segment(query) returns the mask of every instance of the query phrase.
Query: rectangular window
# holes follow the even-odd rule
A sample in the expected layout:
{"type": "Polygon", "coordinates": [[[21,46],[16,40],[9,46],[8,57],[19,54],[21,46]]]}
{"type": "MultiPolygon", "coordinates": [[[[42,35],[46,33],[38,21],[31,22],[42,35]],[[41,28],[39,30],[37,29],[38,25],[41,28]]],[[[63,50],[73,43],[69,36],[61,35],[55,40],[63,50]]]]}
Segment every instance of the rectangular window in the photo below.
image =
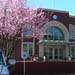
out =
{"type": "Polygon", "coordinates": [[[75,37],[75,29],[74,25],[70,24],[69,25],[69,37],[70,41],[74,41],[75,37]]]}
{"type": "Polygon", "coordinates": [[[27,44],[23,44],[23,52],[27,52],[27,44]]]}
{"type": "Polygon", "coordinates": [[[74,31],[70,31],[69,34],[70,41],[71,40],[75,41],[74,40],[74,31]]]}
{"type": "Polygon", "coordinates": [[[23,52],[27,52],[29,56],[32,56],[33,50],[33,43],[31,42],[24,42],[23,45],[23,52]]]}
{"type": "Polygon", "coordinates": [[[70,46],[70,57],[74,59],[75,59],[75,46],[70,46]]]}
{"type": "Polygon", "coordinates": [[[44,48],[44,56],[48,57],[48,49],[46,48],[44,48]]]}
{"type": "Polygon", "coordinates": [[[45,55],[48,59],[53,60],[63,60],[64,58],[65,50],[64,52],[63,48],[44,48],[44,57],[45,55]]]}
{"type": "Polygon", "coordinates": [[[54,37],[54,40],[58,40],[58,36],[56,34],[54,37]]]}
{"type": "Polygon", "coordinates": [[[63,59],[64,57],[64,50],[61,48],[59,48],[59,59],[63,59]]]}
{"type": "Polygon", "coordinates": [[[59,39],[60,40],[64,40],[64,37],[60,36],[59,39]]]}
{"type": "Polygon", "coordinates": [[[33,50],[32,52],[33,49],[33,45],[31,44],[29,44],[29,56],[33,56],[32,55],[33,50]]]}
{"type": "Polygon", "coordinates": [[[44,39],[47,40],[48,39],[46,34],[45,36],[44,34],[44,39]]]}
{"type": "Polygon", "coordinates": [[[54,59],[58,59],[58,48],[54,48],[54,59]]]}
{"type": "Polygon", "coordinates": [[[53,48],[49,48],[49,59],[53,59],[53,48]]]}

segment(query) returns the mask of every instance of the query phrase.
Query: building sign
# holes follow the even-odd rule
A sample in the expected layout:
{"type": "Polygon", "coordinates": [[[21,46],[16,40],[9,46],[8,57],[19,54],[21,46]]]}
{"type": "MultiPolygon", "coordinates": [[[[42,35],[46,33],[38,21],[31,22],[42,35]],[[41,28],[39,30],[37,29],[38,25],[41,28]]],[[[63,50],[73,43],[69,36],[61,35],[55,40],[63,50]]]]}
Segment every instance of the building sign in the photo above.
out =
{"type": "Polygon", "coordinates": [[[28,53],[26,52],[22,52],[21,57],[23,58],[21,59],[25,59],[24,60],[28,58],[28,53]]]}

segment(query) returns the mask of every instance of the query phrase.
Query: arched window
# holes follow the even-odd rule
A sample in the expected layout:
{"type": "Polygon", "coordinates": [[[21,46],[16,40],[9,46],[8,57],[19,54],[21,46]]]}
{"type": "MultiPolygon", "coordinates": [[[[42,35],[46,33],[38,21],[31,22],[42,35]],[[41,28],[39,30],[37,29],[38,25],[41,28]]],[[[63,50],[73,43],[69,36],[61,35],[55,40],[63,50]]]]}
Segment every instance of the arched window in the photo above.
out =
{"type": "Polygon", "coordinates": [[[46,30],[46,36],[45,34],[44,39],[51,40],[64,40],[64,35],[62,31],[60,31],[62,30],[57,27],[53,26],[52,27],[48,27],[46,30]]]}
{"type": "Polygon", "coordinates": [[[69,25],[69,39],[74,41],[75,37],[75,29],[74,25],[70,24],[69,25]]]}
{"type": "Polygon", "coordinates": [[[26,36],[31,34],[32,32],[32,26],[31,25],[27,25],[24,29],[23,27],[23,36],[26,36]]]}

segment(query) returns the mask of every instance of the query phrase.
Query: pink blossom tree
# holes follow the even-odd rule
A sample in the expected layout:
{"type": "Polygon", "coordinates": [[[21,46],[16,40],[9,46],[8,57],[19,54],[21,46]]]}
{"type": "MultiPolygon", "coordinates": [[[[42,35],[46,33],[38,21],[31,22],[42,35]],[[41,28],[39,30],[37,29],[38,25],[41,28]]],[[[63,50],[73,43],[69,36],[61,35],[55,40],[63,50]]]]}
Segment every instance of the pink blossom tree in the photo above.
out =
{"type": "Polygon", "coordinates": [[[3,47],[5,50],[7,46],[8,48],[8,41],[12,40],[17,37],[18,37],[17,34],[21,33],[23,27],[27,27],[25,26],[30,25],[32,26],[32,32],[33,33],[29,34],[35,38],[39,36],[41,36],[42,33],[41,26],[45,23],[49,21],[50,20],[46,18],[46,14],[44,13],[42,9],[35,9],[27,7],[24,5],[24,1],[22,0],[0,0],[0,34],[1,40],[0,41],[3,46],[3,47]],[[4,46],[5,44],[5,48],[4,46]]]}
{"type": "MultiPolygon", "coordinates": [[[[21,12],[24,11],[22,0],[0,0],[0,38],[1,36],[0,41],[1,44],[0,44],[4,51],[8,51],[5,49],[8,49],[8,40],[9,42],[11,38],[12,41],[16,36],[15,35],[20,32],[19,31],[21,28],[23,24],[24,26],[24,17],[22,18],[23,13],[21,12]]],[[[26,20],[25,22],[27,22],[26,20]]]]}

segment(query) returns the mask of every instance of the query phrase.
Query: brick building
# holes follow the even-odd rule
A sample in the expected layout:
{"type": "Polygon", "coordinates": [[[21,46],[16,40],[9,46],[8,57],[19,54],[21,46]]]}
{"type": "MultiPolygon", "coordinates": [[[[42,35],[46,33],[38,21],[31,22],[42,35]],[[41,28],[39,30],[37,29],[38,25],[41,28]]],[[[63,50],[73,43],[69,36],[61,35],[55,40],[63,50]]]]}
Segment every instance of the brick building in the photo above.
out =
{"type": "MultiPolygon", "coordinates": [[[[18,61],[22,61],[21,54],[22,54],[24,50],[25,51],[27,52],[29,57],[33,56],[34,55],[40,57],[47,56],[45,57],[49,60],[62,60],[69,59],[69,57],[73,59],[75,59],[75,16],[73,16],[69,15],[69,12],[68,11],[52,10],[48,9],[44,9],[45,13],[47,13],[47,17],[51,19],[50,20],[49,22],[44,24],[42,27],[43,33],[44,35],[39,39],[38,40],[36,39],[35,45],[35,49],[33,52],[33,39],[31,38],[26,38],[24,34],[23,37],[24,35],[23,40],[24,41],[21,41],[22,39],[19,40],[17,45],[16,48],[16,49],[13,53],[13,57],[18,61]],[[52,16],[50,16],[49,12],[53,11],[51,12],[53,12],[52,16]]],[[[26,34],[27,33],[26,30],[22,33],[26,34]]]]}

